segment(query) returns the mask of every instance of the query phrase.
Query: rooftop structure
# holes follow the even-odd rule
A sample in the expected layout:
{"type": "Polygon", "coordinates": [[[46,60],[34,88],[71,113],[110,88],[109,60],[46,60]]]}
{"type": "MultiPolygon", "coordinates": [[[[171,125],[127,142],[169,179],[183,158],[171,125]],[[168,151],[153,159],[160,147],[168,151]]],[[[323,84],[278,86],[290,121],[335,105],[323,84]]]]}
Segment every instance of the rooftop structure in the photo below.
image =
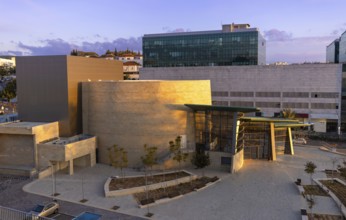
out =
{"type": "Polygon", "coordinates": [[[66,137],[82,133],[82,122],[81,115],[82,107],[80,90],[81,92],[80,82],[85,81],[112,80],[119,80],[123,79],[122,68],[122,63],[114,60],[97,59],[75,56],[34,56],[30,57],[17,57],[17,73],[18,103],[20,103],[18,107],[19,120],[45,122],[59,121],[59,128],[60,136],[66,137]]]}
{"type": "Polygon", "coordinates": [[[171,33],[153,34],[145,34],[143,38],[143,67],[172,67],[195,66],[217,66],[240,65],[262,65],[266,64],[265,40],[257,28],[252,28],[247,24],[230,24],[222,26],[222,30],[208,31],[184,32],[171,33]]]}

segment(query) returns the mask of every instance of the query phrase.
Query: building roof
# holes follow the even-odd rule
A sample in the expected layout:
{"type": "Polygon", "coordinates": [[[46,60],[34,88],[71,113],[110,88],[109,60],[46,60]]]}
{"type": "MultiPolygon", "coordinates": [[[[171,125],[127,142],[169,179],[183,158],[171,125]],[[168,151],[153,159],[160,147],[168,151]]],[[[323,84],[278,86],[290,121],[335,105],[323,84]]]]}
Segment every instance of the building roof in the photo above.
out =
{"type": "Polygon", "coordinates": [[[219,34],[223,33],[232,34],[242,32],[258,32],[258,29],[256,28],[250,28],[246,29],[236,29],[232,32],[224,32],[221,30],[202,31],[186,32],[179,32],[167,33],[149,34],[144,34],[143,38],[157,37],[176,36],[184,36],[193,35],[212,34],[219,34]]]}
{"type": "Polygon", "coordinates": [[[238,112],[248,113],[249,112],[259,112],[260,110],[259,108],[251,107],[237,107],[231,106],[233,107],[228,106],[224,106],[206,105],[186,104],[184,105],[196,111],[205,111],[209,110],[218,111],[238,112]]]}
{"type": "Polygon", "coordinates": [[[258,117],[243,117],[239,120],[250,122],[273,122],[275,127],[279,128],[282,127],[300,127],[311,126],[312,124],[299,123],[299,121],[294,119],[276,118],[258,117]]]}
{"type": "Polygon", "coordinates": [[[129,61],[124,63],[123,62],[123,66],[131,66],[135,65],[138,66],[142,66],[137,62],[133,61],[129,61]]]}
{"type": "Polygon", "coordinates": [[[296,123],[300,121],[293,119],[277,118],[261,117],[242,117],[241,120],[243,121],[260,122],[281,122],[292,123],[296,123]]]}

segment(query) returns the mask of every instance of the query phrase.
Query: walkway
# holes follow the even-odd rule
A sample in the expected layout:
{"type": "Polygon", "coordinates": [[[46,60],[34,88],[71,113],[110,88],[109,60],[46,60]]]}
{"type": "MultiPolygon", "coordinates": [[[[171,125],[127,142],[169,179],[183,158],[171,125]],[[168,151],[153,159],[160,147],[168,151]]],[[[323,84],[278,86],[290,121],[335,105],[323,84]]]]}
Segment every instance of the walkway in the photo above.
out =
{"type": "MultiPolygon", "coordinates": [[[[214,171],[206,171],[207,176],[221,176],[222,181],[204,190],[186,195],[179,199],[150,208],[150,212],[154,213],[153,219],[185,219],[189,220],[196,219],[267,219],[301,219],[300,210],[306,202],[299,194],[294,182],[298,178],[302,179],[303,184],[309,184],[309,176],[304,173],[304,164],[311,159],[317,166],[317,170],[332,169],[332,158],[343,156],[321,151],[317,147],[307,146],[296,147],[294,156],[284,155],[278,155],[278,160],[274,162],[255,160],[246,160],[242,170],[232,175],[227,173],[214,171]]],[[[114,206],[120,206],[117,212],[143,217],[147,210],[138,208],[136,201],[130,196],[125,196],[114,198],[104,198],[103,186],[108,176],[117,175],[118,171],[112,167],[98,164],[96,167],[77,170],[73,176],[59,173],[56,178],[56,191],[61,194],[56,198],[77,203],[83,198],[82,189],[84,190],[84,198],[89,200],[84,204],[91,206],[109,210],[114,206]]],[[[52,194],[52,178],[40,179],[25,186],[24,190],[36,194],[48,196],[52,194]]],[[[327,209],[327,213],[339,214],[333,202],[318,200],[314,213],[327,209]]],[[[126,175],[138,175],[138,173],[128,169],[126,175]]],[[[317,172],[314,177],[325,177],[324,172],[317,172]]],[[[195,172],[197,170],[189,170],[195,172]]]]}

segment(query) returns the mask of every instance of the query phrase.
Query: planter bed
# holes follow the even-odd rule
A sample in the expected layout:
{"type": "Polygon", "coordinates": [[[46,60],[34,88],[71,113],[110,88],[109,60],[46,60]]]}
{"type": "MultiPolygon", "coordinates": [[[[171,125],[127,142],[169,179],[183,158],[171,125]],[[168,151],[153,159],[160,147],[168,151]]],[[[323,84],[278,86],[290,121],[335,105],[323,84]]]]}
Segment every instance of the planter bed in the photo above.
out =
{"type": "Polygon", "coordinates": [[[326,193],[322,188],[317,185],[303,185],[304,190],[304,194],[307,195],[325,196],[329,196],[330,195],[326,193]]]}
{"type": "MultiPolygon", "coordinates": [[[[153,190],[149,190],[148,194],[149,198],[153,198],[155,201],[164,199],[169,198],[175,198],[182,195],[187,194],[194,191],[197,187],[201,188],[211,184],[212,183],[220,179],[216,177],[212,178],[206,177],[202,177],[197,179],[190,181],[192,182],[180,183],[179,185],[166,187],[167,188],[161,188],[153,190]]],[[[146,192],[143,192],[139,193],[135,193],[134,196],[140,205],[141,206],[147,197],[147,193],[146,192]]]]}
{"type": "MultiPolygon", "coordinates": [[[[108,178],[104,186],[105,196],[107,197],[127,195],[136,193],[145,192],[146,188],[145,181],[145,176],[132,176],[124,178],[114,177],[108,178]]],[[[175,172],[162,173],[147,177],[148,183],[147,187],[151,190],[162,188],[163,186],[167,186],[167,187],[176,185],[181,183],[188,182],[197,178],[197,176],[193,174],[186,171],[181,171],[175,172]]]]}
{"type": "Polygon", "coordinates": [[[345,207],[346,205],[346,186],[339,182],[335,180],[336,181],[330,180],[320,180],[320,182],[324,185],[336,195],[336,196],[341,202],[345,207]]]}

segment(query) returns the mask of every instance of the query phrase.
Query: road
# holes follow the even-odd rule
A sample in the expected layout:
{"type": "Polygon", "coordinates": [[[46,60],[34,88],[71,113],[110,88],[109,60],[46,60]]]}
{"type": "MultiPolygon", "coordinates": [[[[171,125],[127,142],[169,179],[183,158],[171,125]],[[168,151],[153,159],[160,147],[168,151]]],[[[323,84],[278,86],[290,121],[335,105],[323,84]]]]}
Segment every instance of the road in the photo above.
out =
{"type": "MultiPolygon", "coordinates": [[[[22,187],[30,182],[31,180],[26,178],[22,178],[14,177],[6,175],[0,175],[0,205],[27,212],[29,211],[37,204],[50,202],[52,199],[45,197],[27,193],[22,190],[22,187]]],[[[60,207],[59,211],[67,215],[59,215],[57,219],[65,220],[70,219],[68,215],[72,216],[76,216],[81,213],[86,211],[91,212],[97,213],[102,215],[102,220],[139,220],[144,218],[135,217],[123,214],[118,213],[95,208],[89,207],[82,205],[58,200],[60,207]]]]}

